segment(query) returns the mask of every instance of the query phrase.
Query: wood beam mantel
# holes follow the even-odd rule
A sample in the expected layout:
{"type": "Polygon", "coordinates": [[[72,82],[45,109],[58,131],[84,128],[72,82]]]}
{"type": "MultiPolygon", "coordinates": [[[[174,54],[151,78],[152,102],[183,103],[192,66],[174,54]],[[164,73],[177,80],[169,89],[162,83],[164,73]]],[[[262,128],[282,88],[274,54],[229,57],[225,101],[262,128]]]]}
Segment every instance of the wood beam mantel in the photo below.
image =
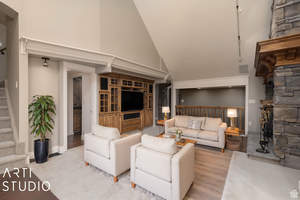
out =
{"type": "Polygon", "coordinates": [[[296,64],[300,64],[300,34],[292,34],[294,35],[285,36],[271,39],[263,41],[257,42],[256,50],[255,63],[256,72],[256,76],[260,76],[264,78],[264,84],[267,84],[267,77],[273,77],[273,72],[276,66],[291,65],[296,64]]]}

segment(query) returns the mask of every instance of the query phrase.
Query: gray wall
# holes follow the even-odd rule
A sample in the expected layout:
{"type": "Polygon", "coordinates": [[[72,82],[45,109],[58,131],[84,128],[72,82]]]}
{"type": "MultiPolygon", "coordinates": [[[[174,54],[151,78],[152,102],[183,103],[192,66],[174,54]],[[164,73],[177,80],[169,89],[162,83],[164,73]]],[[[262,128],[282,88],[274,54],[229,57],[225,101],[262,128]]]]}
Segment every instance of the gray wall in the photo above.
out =
{"type": "Polygon", "coordinates": [[[212,106],[228,106],[241,107],[245,107],[245,87],[239,87],[237,88],[225,88],[203,89],[183,89],[179,90],[181,100],[180,106],[181,105],[191,105],[212,106]],[[181,101],[182,100],[183,98],[184,102],[181,101]]]}
{"type": "MultiPolygon", "coordinates": [[[[5,55],[0,54],[0,82],[6,79],[6,51],[4,51],[5,55]]],[[[6,26],[4,26],[4,25],[0,23],[0,41],[2,44],[2,46],[0,46],[0,50],[1,49],[6,47],[6,26]]]]}

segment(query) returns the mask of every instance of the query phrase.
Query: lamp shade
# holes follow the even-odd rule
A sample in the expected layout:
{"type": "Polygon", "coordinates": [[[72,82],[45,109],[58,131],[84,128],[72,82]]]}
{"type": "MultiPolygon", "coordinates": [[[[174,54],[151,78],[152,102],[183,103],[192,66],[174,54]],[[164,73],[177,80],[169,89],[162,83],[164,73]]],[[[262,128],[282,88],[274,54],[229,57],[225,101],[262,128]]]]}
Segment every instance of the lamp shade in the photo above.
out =
{"type": "Polygon", "coordinates": [[[169,106],[163,106],[162,109],[162,113],[170,113],[170,109],[169,106]]]}
{"type": "Polygon", "coordinates": [[[237,109],[228,109],[227,112],[227,117],[233,118],[231,117],[237,117],[237,109]]]}

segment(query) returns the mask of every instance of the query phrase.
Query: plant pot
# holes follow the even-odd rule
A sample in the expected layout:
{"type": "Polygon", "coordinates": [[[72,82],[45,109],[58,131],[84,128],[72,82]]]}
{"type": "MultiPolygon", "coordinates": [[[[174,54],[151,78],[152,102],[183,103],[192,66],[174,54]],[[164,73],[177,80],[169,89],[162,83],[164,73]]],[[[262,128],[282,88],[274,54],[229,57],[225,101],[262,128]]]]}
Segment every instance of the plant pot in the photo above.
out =
{"type": "Polygon", "coordinates": [[[38,139],[34,141],[34,154],[36,162],[37,163],[42,163],[47,162],[48,157],[49,153],[49,139],[45,139],[45,141],[40,141],[40,139],[38,139]]]}
{"type": "Polygon", "coordinates": [[[176,135],[176,140],[175,138],[176,142],[181,142],[181,135],[177,134],[176,135]]]}

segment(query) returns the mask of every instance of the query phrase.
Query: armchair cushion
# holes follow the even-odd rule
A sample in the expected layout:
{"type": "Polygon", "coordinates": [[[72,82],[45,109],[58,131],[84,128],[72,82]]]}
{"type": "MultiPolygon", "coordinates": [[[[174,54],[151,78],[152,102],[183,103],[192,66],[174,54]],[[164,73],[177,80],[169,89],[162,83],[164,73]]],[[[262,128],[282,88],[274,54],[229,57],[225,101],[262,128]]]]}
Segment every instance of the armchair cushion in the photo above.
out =
{"type": "Polygon", "coordinates": [[[188,128],[181,127],[177,127],[173,126],[174,127],[170,127],[167,129],[168,133],[175,133],[175,130],[179,128],[180,129],[183,131],[188,128]]]}
{"type": "Polygon", "coordinates": [[[168,139],[155,137],[144,134],[141,139],[142,141],[142,146],[146,148],[150,149],[164,153],[173,155],[174,154],[178,151],[178,149],[176,141],[173,139],[168,139]]]}
{"type": "Polygon", "coordinates": [[[188,125],[189,120],[188,122],[189,117],[187,116],[182,116],[176,115],[175,118],[175,126],[178,127],[186,127],[187,129],[188,125]]]}
{"type": "Polygon", "coordinates": [[[218,132],[210,131],[202,131],[198,133],[198,138],[212,141],[218,141],[218,132]]]}
{"type": "Polygon", "coordinates": [[[136,168],[146,173],[166,181],[171,182],[172,173],[171,172],[171,160],[173,156],[173,155],[163,153],[159,152],[143,147],[138,147],[137,150],[136,164],[136,168]]]}
{"type": "Polygon", "coordinates": [[[117,139],[121,137],[119,130],[116,128],[100,126],[101,125],[96,125],[92,127],[92,131],[94,135],[111,140],[117,139]]]}
{"type": "Polygon", "coordinates": [[[97,135],[89,134],[85,134],[84,137],[85,141],[84,148],[99,155],[108,159],[110,158],[110,142],[111,140],[96,136],[97,135]]]}
{"type": "Polygon", "coordinates": [[[222,119],[220,118],[213,118],[207,117],[206,120],[204,130],[207,131],[218,131],[219,127],[222,122],[222,119]]]}

